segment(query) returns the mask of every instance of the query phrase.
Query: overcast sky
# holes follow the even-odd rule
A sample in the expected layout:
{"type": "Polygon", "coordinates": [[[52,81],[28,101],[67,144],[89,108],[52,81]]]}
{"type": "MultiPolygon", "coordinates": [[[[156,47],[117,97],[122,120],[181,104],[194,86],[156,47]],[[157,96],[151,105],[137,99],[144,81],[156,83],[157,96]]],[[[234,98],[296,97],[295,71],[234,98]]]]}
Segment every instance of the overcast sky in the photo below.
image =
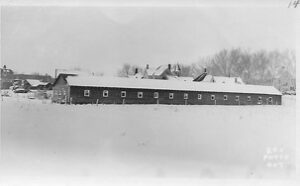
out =
{"type": "Polygon", "coordinates": [[[213,54],[224,48],[228,49],[239,47],[255,50],[263,49],[270,50],[277,49],[281,50],[290,49],[295,49],[295,25],[294,12],[287,8],[249,7],[197,7],[139,7],[116,7],[112,8],[104,7],[61,7],[47,6],[41,7],[19,6],[7,6],[1,8],[1,63],[16,71],[29,73],[36,72],[54,75],[54,68],[68,68],[79,67],[97,72],[103,72],[107,75],[114,75],[124,62],[142,66],[149,65],[155,67],[161,64],[176,63],[192,64],[202,57],[213,54]]]}

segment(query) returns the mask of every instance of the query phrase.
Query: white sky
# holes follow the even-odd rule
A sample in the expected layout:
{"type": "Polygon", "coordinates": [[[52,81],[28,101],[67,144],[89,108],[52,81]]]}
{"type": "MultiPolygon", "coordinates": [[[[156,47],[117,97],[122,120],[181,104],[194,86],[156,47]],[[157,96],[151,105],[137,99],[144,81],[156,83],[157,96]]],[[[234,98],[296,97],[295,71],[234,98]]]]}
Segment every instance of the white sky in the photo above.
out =
{"type": "Polygon", "coordinates": [[[113,74],[125,63],[129,63],[144,66],[148,64],[155,67],[161,64],[178,63],[190,64],[196,62],[201,57],[207,56],[225,48],[230,49],[234,47],[240,47],[255,50],[263,49],[270,50],[277,49],[281,50],[288,49],[295,49],[295,11],[285,7],[251,6],[231,7],[233,6],[185,7],[181,6],[175,7],[101,7],[71,6],[3,6],[1,10],[1,63],[16,71],[29,73],[34,72],[47,73],[54,76],[54,68],[66,68],[79,67],[98,72],[103,72],[107,75],[113,74]]]}

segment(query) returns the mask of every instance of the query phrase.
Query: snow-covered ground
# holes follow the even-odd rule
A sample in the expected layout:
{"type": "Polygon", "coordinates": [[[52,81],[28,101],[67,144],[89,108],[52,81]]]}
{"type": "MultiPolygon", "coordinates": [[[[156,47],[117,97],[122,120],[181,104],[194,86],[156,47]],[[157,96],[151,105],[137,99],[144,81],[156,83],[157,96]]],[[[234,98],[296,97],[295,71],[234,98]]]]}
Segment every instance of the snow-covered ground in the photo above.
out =
{"type": "Polygon", "coordinates": [[[191,178],[195,179],[236,178],[293,178],[295,171],[296,122],[296,97],[290,96],[283,96],[283,106],[190,106],[156,105],[68,105],[52,104],[48,101],[28,99],[20,94],[19,96],[3,97],[1,104],[1,152],[0,181],[12,181],[15,177],[34,178],[82,178],[86,179],[129,178],[191,178]]]}

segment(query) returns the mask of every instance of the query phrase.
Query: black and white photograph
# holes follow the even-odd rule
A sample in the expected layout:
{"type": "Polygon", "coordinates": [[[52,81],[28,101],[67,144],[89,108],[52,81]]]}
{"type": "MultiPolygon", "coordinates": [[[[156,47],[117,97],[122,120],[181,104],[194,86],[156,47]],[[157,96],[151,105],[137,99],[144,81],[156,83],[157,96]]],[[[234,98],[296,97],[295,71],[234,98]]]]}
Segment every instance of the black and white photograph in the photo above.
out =
{"type": "Polygon", "coordinates": [[[297,185],[297,129],[296,84],[296,59],[299,59],[300,0],[237,1],[205,0],[170,1],[142,0],[111,1],[79,0],[52,1],[48,0],[8,0],[1,2],[0,7],[1,117],[0,154],[0,186],[47,185],[233,185],[297,185]]]}

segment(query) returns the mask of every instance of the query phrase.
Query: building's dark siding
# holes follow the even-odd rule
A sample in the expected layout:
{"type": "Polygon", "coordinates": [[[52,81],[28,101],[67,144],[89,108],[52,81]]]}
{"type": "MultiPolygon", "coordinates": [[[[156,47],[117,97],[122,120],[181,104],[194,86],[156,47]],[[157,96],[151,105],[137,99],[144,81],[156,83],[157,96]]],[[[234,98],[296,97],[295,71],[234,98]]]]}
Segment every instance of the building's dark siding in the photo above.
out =
{"type": "Polygon", "coordinates": [[[182,105],[186,104],[191,105],[254,105],[260,104],[265,105],[270,104],[277,105],[281,105],[281,95],[254,94],[236,93],[210,92],[187,91],[169,90],[142,89],[122,88],[94,87],[71,86],[69,89],[64,86],[58,86],[53,88],[53,90],[59,89],[67,91],[68,98],[60,97],[60,99],[64,99],[64,98],[73,104],[97,104],[95,103],[104,104],[167,104],[171,104],[182,105]],[[90,96],[84,96],[84,90],[90,90],[90,96]],[[108,97],[103,97],[103,91],[108,89],[108,97]],[[126,91],[126,97],[124,98],[121,97],[121,91],[126,91]],[[159,99],[154,98],[154,92],[159,92],[159,99]],[[138,98],[138,92],[143,92],[143,98],[138,98]],[[174,93],[174,99],[169,99],[169,93],[174,93]],[[184,100],[184,93],[188,93],[188,99],[184,100]],[[211,100],[211,95],[215,95],[215,100],[211,100]],[[201,94],[201,99],[198,99],[198,94],[201,94]],[[224,100],[224,95],[227,95],[227,100],[224,100]],[[251,96],[251,101],[248,100],[248,96],[251,96]],[[239,100],[236,100],[236,96],[239,96],[239,100]],[[258,101],[259,97],[261,97],[261,102],[258,101]],[[268,101],[271,96],[272,102],[268,101]]]}

